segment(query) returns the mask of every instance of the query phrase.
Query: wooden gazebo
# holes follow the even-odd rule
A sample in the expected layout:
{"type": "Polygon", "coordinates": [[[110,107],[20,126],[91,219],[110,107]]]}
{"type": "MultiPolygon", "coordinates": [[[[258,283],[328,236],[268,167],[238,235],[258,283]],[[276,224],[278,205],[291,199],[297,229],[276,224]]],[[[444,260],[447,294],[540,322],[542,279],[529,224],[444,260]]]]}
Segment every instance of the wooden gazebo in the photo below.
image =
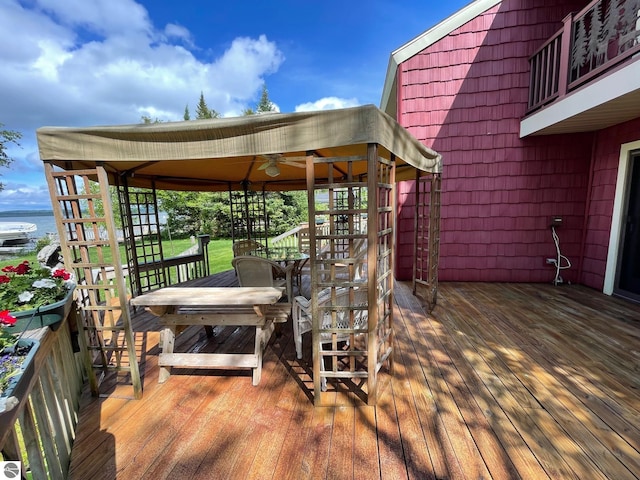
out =
{"type": "MultiPolygon", "coordinates": [[[[133,296],[166,285],[168,279],[162,274],[163,257],[156,190],[253,192],[303,190],[308,192],[310,225],[322,218],[329,228],[321,234],[310,228],[310,250],[315,404],[322,404],[321,378],[333,378],[349,384],[352,391],[361,392],[369,405],[377,403],[377,375],[383,366],[393,367],[393,280],[396,210],[394,184],[399,180],[416,179],[416,226],[414,291],[432,305],[436,299],[439,224],[440,156],[420,143],[390,117],[372,105],[347,109],[287,114],[273,114],[184,122],[79,128],[45,127],[36,131],[41,155],[45,168],[66,266],[76,272],[86,348],[90,353],[86,365],[92,369],[128,367],[136,396],[142,395],[123,270],[108,187],[116,186],[123,220],[128,272],[133,296]],[[320,330],[321,314],[333,315],[341,308],[352,318],[366,311],[369,323],[361,330],[351,324],[352,341],[345,347],[320,348],[320,333],[337,333],[337,327],[320,330]],[[352,292],[367,287],[368,302],[323,310],[318,303],[319,294],[332,295],[345,291],[352,292]],[[318,209],[314,201],[317,191],[328,191],[328,208],[318,209]],[[114,264],[105,261],[105,250],[110,250],[114,264]]],[[[93,392],[98,392],[97,375],[91,377],[93,392]]]]}

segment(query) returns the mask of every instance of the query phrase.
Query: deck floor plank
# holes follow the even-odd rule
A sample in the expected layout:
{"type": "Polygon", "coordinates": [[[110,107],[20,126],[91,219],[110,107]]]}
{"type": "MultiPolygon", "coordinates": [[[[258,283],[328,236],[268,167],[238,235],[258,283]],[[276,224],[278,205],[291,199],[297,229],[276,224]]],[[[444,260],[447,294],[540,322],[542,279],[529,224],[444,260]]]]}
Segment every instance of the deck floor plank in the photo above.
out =
{"type": "MultiPolygon", "coordinates": [[[[532,395],[535,402],[543,408],[529,411],[535,418],[534,422],[542,428],[543,438],[558,439],[553,443],[559,451],[560,456],[568,462],[578,478],[584,478],[589,475],[598,477],[601,463],[607,464],[616,471],[619,465],[611,459],[610,452],[605,453],[601,450],[597,439],[582,422],[575,421],[571,408],[575,405],[572,397],[543,366],[544,346],[549,341],[537,333],[534,342],[528,342],[525,321],[513,326],[509,335],[498,336],[499,322],[494,322],[481,325],[490,338],[500,338],[499,344],[496,340],[488,345],[491,352],[499,355],[507,367],[532,395]]],[[[506,298],[506,308],[517,312],[520,319],[530,309],[521,304],[522,300],[518,298],[515,302],[506,298]]],[[[587,410],[580,410],[581,413],[590,414],[587,410]]],[[[481,314],[476,318],[485,318],[481,314]]],[[[506,317],[501,315],[503,322],[506,317]]]]}
{"type": "MultiPolygon", "coordinates": [[[[399,345],[394,357],[396,361],[396,380],[392,386],[396,389],[398,381],[406,381],[414,403],[424,438],[425,448],[429,455],[430,466],[424,461],[425,468],[422,472],[426,478],[449,478],[449,468],[446,457],[454,454],[446,452],[452,447],[447,440],[443,444],[438,421],[438,408],[432,391],[419,361],[420,347],[416,348],[422,340],[411,334],[412,330],[411,326],[416,320],[412,310],[405,305],[396,309],[395,320],[396,339],[399,345]],[[414,341],[406,341],[410,338],[414,341]]],[[[407,292],[397,292],[397,295],[402,295],[402,302],[407,301],[407,292]]],[[[398,390],[397,395],[401,395],[402,391],[398,390]]],[[[399,388],[405,388],[402,384],[399,388]]]]}
{"type": "MultiPolygon", "coordinates": [[[[457,337],[466,358],[475,361],[476,371],[482,377],[483,382],[491,393],[491,397],[485,397],[488,403],[492,405],[492,410],[502,409],[518,433],[523,439],[527,447],[540,463],[551,478],[577,478],[567,464],[564,452],[576,449],[577,445],[564,439],[564,432],[547,412],[542,407],[530,390],[521,382],[520,377],[528,374],[524,361],[522,368],[513,368],[516,364],[509,366],[499,354],[501,348],[505,350],[514,346],[502,341],[503,347],[499,348],[495,342],[497,334],[491,326],[453,319],[450,327],[452,332],[456,328],[465,333],[470,328],[478,329],[476,337],[470,342],[470,336],[457,335],[457,337]],[[481,341],[480,332],[486,332],[487,338],[481,341]]],[[[477,311],[472,315],[466,315],[467,320],[481,317],[477,311]]],[[[478,401],[484,397],[476,394],[474,398],[478,401]]],[[[536,468],[533,462],[528,464],[528,468],[536,468]]],[[[580,463],[575,462],[575,466],[583,469],[580,463]]],[[[456,298],[451,305],[458,305],[456,298]]],[[[445,304],[449,299],[442,299],[445,304]]],[[[444,314],[439,318],[446,318],[444,314]]]]}
{"type": "Polygon", "coordinates": [[[454,462],[450,457],[447,462],[450,466],[456,463],[474,478],[492,478],[480,449],[484,446],[475,441],[472,429],[475,428],[474,421],[467,423],[461,410],[465,407],[458,403],[456,392],[465,388],[464,381],[460,376],[456,366],[447,352],[439,343],[433,343],[439,335],[437,331],[430,331],[432,325],[430,322],[414,321],[407,331],[414,341],[418,338],[431,340],[430,344],[418,349],[422,354],[419,358],[423,367],[433,374],[428,377],[433,376],[432,391],[438,408],[442,431],[446,433],[453,448],[454,462]]]}
{"type": "MultiPolygon", "coordinates": [[[[560,318],[562,325],[556,325],[551,334],[539,336],[541,343],[536,350],[528,348],[523,349],[537,364],[529,378],[528,387],[539,393],[538,399],[546,399],[543,404],[570,435],[577,439],[577,443],[584,445],[583,451],[599,468],[605,471],[616,472],[617,478],[637,478],[627,468],[635,466],[637,451],[620,441],[618,434],[610,429],[607,424],[571,391],[569,378],[559,374],[557,365],[562,366],[561,355],[565,356],[565,362],[569,365],[581,365],[586,350],[581,337],[585,329],[572,336],[574,344],[561,346],[558,336],[564,330],[564,336],[577,330],[573,327],[567,327],[568,320],[563,314],[560,318]],[[613,457],[619,457],[623,462],[616,462],[613,457]]],[[[602,365],[618,363],[610,359],[609,352],[602,356],[600,348],[594,348],[591,360],[602,365]]],[[[617,370],[625,369],[624,364],[619,364],[617,370]]],[[[543,315],[551,315],[543,309],[543,315]]]]}
{"type": "Polygon", "coordinates": [[[376,422],[381,480],[404,479],[408,478],[406,462],[404,460],[404,452],[402,446],[402,439],[400,431],[400,421],[395,403],[395,398],[391,395],[386,395],[379,398],[376,410],[376,422]]]}
{"type": "MultiPolygon", "coordinates": [[[[252,386],[250,370],[213,370],[175,369],[166,383],[158,384],[159,325],[156,318],[141,310],[132,314],[144,383],[143,399],[128,399],[121,377],[109,377],[103,384],[107,398],[83,397],[69,475],[70,479],[252,478],[256,479],[401,478],[572,479],[640,479],[640,306],[583,287],[521,284],[442,283],[437,307],[430,313],[425,312],[407,283],[397,282],[395,298],[395,372],[392,377],[381,370],[378,406],[367,406],[345,385],[332,382],[322,401],[336,403],[333,407],[314,407],[310,337],[305,336],[303,360],[296,359],[290,322],[282,326],[281,336],[273,336],[265,352],[261,384],[252,386]]],[[[238,327],[216,327],[213,338],[207,338],[202,328],[189,327],[177,337],[176,351],[226,352],[253,348],[253,332],[238,327]]],[[[212,286],[232,285],[235,280],[231,271],[201,281],[212,286]]]]}
{"type": "Polygon", "coordinates": [[[353,468],[353,478],[380,478],[380,470],[377,438],[376,431],[376,408],[369,406],[365,406],[355,410],[355,418],[353,468]]]}

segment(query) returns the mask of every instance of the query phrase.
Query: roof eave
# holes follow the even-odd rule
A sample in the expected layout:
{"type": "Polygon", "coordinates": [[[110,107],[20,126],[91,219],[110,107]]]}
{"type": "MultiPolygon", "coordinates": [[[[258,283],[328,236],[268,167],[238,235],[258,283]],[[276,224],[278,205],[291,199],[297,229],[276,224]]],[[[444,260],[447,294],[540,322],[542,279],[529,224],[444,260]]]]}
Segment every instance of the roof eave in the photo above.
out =
{"type": "Polygon", "coordinates": [[[475,0],[455,13],[425,32],[411,40],[391,53],[386,74],[380,105],[380,109],[397,120],[396,96],[397,88],[396,82],[397,78],[396,72],[399,65],[440,40],[455,30],[501,2],[501,0],[475,0]]]}

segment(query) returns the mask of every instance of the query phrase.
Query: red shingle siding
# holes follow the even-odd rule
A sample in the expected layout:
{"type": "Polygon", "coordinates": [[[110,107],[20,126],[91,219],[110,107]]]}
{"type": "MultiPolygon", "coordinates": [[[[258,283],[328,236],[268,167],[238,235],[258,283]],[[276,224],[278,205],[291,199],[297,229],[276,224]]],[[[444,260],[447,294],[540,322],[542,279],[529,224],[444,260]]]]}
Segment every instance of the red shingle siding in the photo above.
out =
{"type": "Polygon", "coordinates": [[[604,284],[604,275],[608,250],[617,176],[619,164],[621,144],[640,140],[640,118],[598,132],[596,147],[594,154],[590,204],[587,214],[587,228],[585,238],[584,259],[581,282],[594,288],[602,289],[604,284]]]}
{"type": "MultiPolygon", "coordinates": [[[[564,280],[577,282],[578,263],[581,247],[593,134],[580,134],[519,140],[520,121],[526,110],[529,79],[528,57],[560,27],[560,20],[569,12],[583,7],[585,2],[563,2],[563,6],[530,6],[549,2],[506,1],[476,18],[399,66],[400,94],[399,121],[420,140],[443,155],[443,180],[440,264],[440,280],[466,281],[551,282],[556,272],[544,263],[544,258],[556,255],[549,224],[551,215],[561,215],[565,221],[558,230],[561,250],[576,266],[562,272],[564,280]]],[[[409,208],[399,214],[397,276],[402,279],[412,276],[413,212],[409,208]]],[[[398,189],[398,201],[401,206],[409,199],[410,183],[398,189]]],[[[594,239],[588,245],[590,260],[600,261],[599,252],[590,249],[600,244],[594,239]]],[[[593,271],[584,269],[583,279],[593,276],[593,271]]]]}

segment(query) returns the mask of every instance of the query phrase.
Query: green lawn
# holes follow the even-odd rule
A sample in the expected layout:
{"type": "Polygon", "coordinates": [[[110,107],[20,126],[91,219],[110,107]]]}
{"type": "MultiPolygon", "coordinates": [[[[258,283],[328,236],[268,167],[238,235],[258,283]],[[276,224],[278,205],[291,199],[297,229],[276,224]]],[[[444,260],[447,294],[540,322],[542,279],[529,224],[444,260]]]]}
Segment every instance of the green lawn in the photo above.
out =
{"type": "MultiPolygon", "coordinates": [[[[231,239],[215,239],[210,242],[208,247],[209,253],[209,257],[210,273],[213,274],[232,269],[231,262],[233,256],[231,239]]],[[[190,239],[174,239],[162,241],[163,250],[165,257],[169,257],[177,255],[186,250],[192,246],[190,239]]],[[[16,265],[24,260],[27,260],[33,263],[37,263],[37,251],[32,251],[16,257],[8,259],[0,260],[0,268],[10,265],[16,265]]],[[[126,259],[124,247],[120,245],[120,254],[122,262],[125,263],[126,259]]],[[[112,262],[109,252],[106,252],[105,258],[108,262],[112,262]]]]}
{"type": "Polygon", "coordinates": [[[233,269],[231,262],[233,258],[232,243],[232,239],[219,239],[213,240],[209,243],[209,257],[210,273],[213,274],[233,269]]]}

